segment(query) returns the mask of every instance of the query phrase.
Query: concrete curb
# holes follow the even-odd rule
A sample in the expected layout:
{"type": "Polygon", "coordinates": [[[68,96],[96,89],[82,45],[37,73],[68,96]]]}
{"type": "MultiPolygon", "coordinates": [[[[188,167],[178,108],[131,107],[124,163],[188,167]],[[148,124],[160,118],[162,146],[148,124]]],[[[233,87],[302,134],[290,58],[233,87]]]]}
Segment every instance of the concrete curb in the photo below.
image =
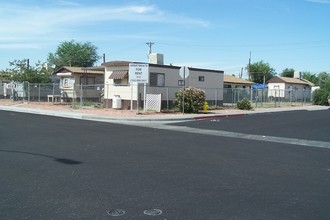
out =
{"type": "Polygon", "coordinates": [[[244,116],[249,114],[246,113],[233,113],[229,114],[219,114],[211,115],[199,116],[193,117],[193,119],[198,120],[210,119],[215,118],[220,118],[231,117],[244,116]]]}
{"type": "Polygon", "coordinates": [[[245,116],[251,114],[272,113],[290,111],[300,111],[305,110],[309,111],[320,110],[325,110],[329,109],[329,106],[317,106],[297,108],[284,108],[268,109],[264,109],[256,111],[248,111],[228,113],[223,113],[199,114],[172,115],[163,116],[141,116],[133,117],[111,116],[95,115],[79,113],[75,112],[59,111],[40,109],[36,109],[20,107],[10,106],[0,106],[0,110],[17,112],[44,115],[59,117],[68,118],[88,120],[101,121],[109,122],[113,121],[134,122],[163,122],[170,121],[168,122],[178,121],[199,120],[203,120],[215,118],[234,117],[245,116]]]}

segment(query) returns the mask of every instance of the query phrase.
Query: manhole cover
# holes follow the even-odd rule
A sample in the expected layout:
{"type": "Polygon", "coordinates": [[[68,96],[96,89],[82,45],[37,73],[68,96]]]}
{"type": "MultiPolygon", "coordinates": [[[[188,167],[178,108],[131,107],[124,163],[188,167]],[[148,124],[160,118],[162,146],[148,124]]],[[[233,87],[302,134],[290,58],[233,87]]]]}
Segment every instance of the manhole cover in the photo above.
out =
{"type": "Polygon", "coordinates": [[[120,209],[115,209],[108,211],[108,214],[111,216],[121,216],[125,214],[125,211],[120,209]]]}
{"type": "Polygon", "coordinates": [[[144,213],[145,215],[154,216],[161,215],[162,213],[163,212],[159,209],[147,209],[149,210],[145,210],[144,213]]]}

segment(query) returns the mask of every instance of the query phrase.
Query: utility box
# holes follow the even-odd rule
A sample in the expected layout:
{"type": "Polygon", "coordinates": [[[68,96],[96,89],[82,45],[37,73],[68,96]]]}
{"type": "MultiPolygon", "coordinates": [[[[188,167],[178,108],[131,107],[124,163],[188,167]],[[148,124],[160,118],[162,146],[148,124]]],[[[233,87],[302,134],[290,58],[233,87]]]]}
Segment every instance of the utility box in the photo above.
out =
{"type": "Polygon", "coordinates": [[[122,107],[121,104],[121,99],[120,95],[114,95],[112,102],[112,108],[116,109],[120,109],[122,107]]]}

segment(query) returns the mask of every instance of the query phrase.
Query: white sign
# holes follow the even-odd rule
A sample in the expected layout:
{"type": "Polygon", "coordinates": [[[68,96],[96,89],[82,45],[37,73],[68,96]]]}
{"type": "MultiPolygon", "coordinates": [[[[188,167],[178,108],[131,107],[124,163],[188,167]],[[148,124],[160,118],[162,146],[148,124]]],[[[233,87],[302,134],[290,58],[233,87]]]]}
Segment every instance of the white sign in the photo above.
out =
{"type": "Polygon", "coordinates": [[[149,64],[142,64],[134,63],[130,63],[129,66],[129,82],[132,83],[149,83],[149,64]]]}
{"type": "Polygon", "coordinates": [[[180,68],[180,70],[179,74],[183,79],[188,77],[189,75],[189,68],[185,66],[184,66],[180,68]]]}

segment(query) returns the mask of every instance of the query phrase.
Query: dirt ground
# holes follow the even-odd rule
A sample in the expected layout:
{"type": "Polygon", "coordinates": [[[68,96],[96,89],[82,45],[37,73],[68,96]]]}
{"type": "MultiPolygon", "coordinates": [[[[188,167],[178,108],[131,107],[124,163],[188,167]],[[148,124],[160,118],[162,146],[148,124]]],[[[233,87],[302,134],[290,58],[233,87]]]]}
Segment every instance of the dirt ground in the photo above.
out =
{"type": "MultiPolygon", "coordinates": [[[[71,103],[67,103],[61,104],[62,103],[40,102],[33,102],[13,101],[9,99],[0,99],[0,106],[12,106],[26,108],[30,108],[48,110],[58,111],[75,112],[94,115],[104,115],[115,116],[130,117],[147,115],[151,116],[170,115],[183,114],[179,112],[163,112],[159,113],[151,111],[144,112],[141,109],[138,114],[136,110],[130,111],[131,110],[126,110],[107,108],[100,108],[92,106],[84,106],[80,107],[79,104],[73,107],[71,103]]],[[[223,113],[235,111],[241,111],[236,109],[232,108],[227,108],[216,110],[209,111],[208,113],[223,113]]]]}
{"type": "Polygon", "coordinates": [[[14,101],[7,99],[8,100],[1,99],[0,101],[0,105],[5,106],[12,106],[26,108],[30,108],[47,110],[60,111],[73,112],[77,112],[86,114],[101,115],[112,115],[129,116],[133,116],[137,115],[136,109],[135,111],[125,110],[118,110],[110,108],[99,108],[91,106],[84,106],[80,107],[79,105],[73,107],[70,103],[60,104],[62,103],[40,102],[32,102],[14,101]]]}
{"type": "MultiPolygon", "coordinates": [[[[47,110],[60,111],[73,112],[77,112],[85,114],[98,115],[118,116],[127,117],[141,116],[145,115],[152,116],[168,115],[183,114],[179,112],[163,112],[159,113],[150,111],[144,113],[141,109],[138,114],[136,110],[130,111],[131,110],[126,110],[107,108],[100,108],[92,106],[84,106],[80,107],[79,104],[73,107],[71,103],[67,103],[61,104],[62,103],[40,102],[33,102],[13,101],[9,99],[0,99],[0,106],[12,106],[26,108],[30,108],[47,110]]],[[[239,110],[231,106],[225,107],[215,110],[209,110],[208,113],[226,114],[227,113],[239,113],[244,111],[239,110]]],[[[266,108],[255,108],[254,111],[258,111],[266,108]]],[[[292,107],[299,108],[299,106],[290,106],[292,107]]],[[[283,107],[290,107],[285,105],[280,106],[283,107]]]]}

